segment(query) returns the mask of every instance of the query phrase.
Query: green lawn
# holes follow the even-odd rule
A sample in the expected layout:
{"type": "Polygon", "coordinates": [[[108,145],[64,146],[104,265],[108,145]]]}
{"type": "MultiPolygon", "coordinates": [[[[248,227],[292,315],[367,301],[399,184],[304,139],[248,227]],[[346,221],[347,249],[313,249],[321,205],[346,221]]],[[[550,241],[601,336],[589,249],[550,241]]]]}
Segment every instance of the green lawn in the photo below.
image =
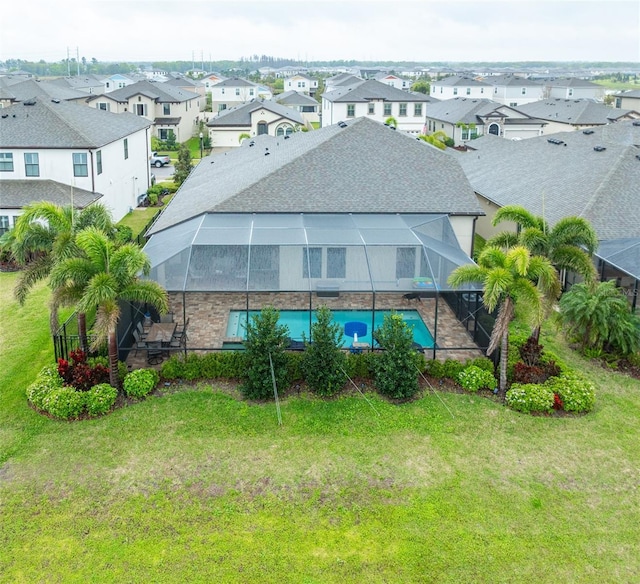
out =
{"type": "Polygon", "coordinates": [[[400,407],[368,395],[375,411],[358,395],[327,401],[295,397],[282,402],[283,425],[279,428],[274,404],[250,405],[214,387],[163,386],[163,393],[97,420],[69,423],[42,418],[27,406],[23,391],[37,369],[50,359],[45,288],[40,288],[22,309],[10,297],[15,274],[0,274],[0,316],[2,320],[0,391],[0,582],[155,582],[392,583],[635,582],[640,574],[640,452],[637,427],[640,416],[640,382],[596,368],[575,356],[551,335],[542,342],[590,374],[600,387],[595,412],[576,418],[522,416],[486,399],[470,395],[440,394],[451,412],[432,393],[400,407]]]}
{"type": "Polygon", "coordinates": [[[631,89],[640,89],[640,82],[635,82],[632,80],[627,82],[623,82],[611,79],[598,80],[594,80],[594,83],[601,85],[608,89],[617,91],[621,91],[631,89]]]}

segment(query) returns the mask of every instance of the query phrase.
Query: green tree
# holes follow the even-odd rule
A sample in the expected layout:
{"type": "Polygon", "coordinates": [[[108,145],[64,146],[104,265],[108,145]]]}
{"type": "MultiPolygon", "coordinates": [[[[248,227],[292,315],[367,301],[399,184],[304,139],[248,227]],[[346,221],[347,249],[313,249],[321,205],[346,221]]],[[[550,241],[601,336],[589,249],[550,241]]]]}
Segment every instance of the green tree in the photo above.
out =
{"type": "Polygon", "coordinates": [[[422,93],[428,95],[430,94],[430,85],[428,81],[418,80],[411,85],[411,91],[416,92],[422,93]]]}
{"type": "Polygon", "coordinates": [[[564,327],[565,333],[571,340],[578,341],[582,352],[589,350],[599,353],[605,350],[624,355],[628,355],[640,350],[640,317],[632,314],[629,303],[614,281],[606,281],[592,287],[583,283],[574,285],[560,300],[560,320],[564,327]]]}
{"type": "Polygon", "coordinates": [[[311,325],[311,338],[309,343],[305,337],[305,348],[301,365],[304,376],[311,389],[321,395],[328,396],[333,395],[343,387],[346,381],[345,371],[346,357],[342,349],[343,337],[341,324],[332,321],[332,314],[330,309],[325,306],[317,308],[316,315],[317,321],[311,325]]]}
{"type": "Polygon", "coordinates": [[[419,139],[424,141],[434,146],[439,149],[444,150],[447,148],[445,141],[447,137],[444,131],[439,130],[430,135],[426,135],[422,134],[418,136],[419,139]]]}
{"type": "Polygon", "coordinates": [[[395,128],[397,128],[397,121],[395,117],[391,116],[387,118],[384,123],[389,126],[391,126],[395,128]]]}
{"type": "MultiPolygon", "coordinates": [[[[75,235],[80,231],[90,226],[94,226],[109,234],[113,234],[114,228],[110,213],[104,205],[96,203],[81,210],[74,209],[71,205],[59,206],[51,202],[43,201],[25,207],[23,213],[18,219],[12,233],[11,251],[18,262],[26,267],[16,282],[14,294],[19,303],[23,305],[32,288],[39,282],[48,279],[56,263],[77,255],[78,251],[75,241],[75,235]]],[[[60,304],[57,292],[54,286],[50,309],[50,326],[52,334],[56,333],[59,326],[58,311],[60,304]]],[[[79,313],[77,317],[81,348],[86,351],[87,342],[85,313],[79,313]]]]}
{"type": "Polygon", "coordinates": [[[190,150],[186,144],[181,144],[178,151],[178,158],[174,168],[174,181],[177,185],[181,185],[186,180],[192,169],[192,162],[190,150]]]}
{"type": "Polygon", "coordinates": [[[167,134],[167,137],[165,142],[167,150],[171,151],[176,150],[177,143],[176,142],[176,138],[175,134],[173,130],[169,130],[167,134]]]}
{"type": "Polygon", "coordinates": [[[506,394],[507,375],[509,323],[516,317],[523,319],[533,326],[539,326],[545,317],[544,296],[550,297],[558,293],[559,287],[557,272],[547,258],[532,255],[529,249],[523,246],[516,246],[505,251],[499,247],[487,246],[479,256],[477,265],[470,264],[458,267],[450,275],[448,281],[450,285],[456,288],[473,283],[481,283],[483,287],[483,302],[489,312],[498,310],[487,353],[492,354],[500,345],[500,373],[499,388],[502,398],[506,394]]]}
{"type": "Polygon", "coordinates": [[[94,227],[90,227],[76,234],[76,243],[81,253],[77,256],[68,258],[56,264],[51,272],[51,283],[59,290],[68,290],[67,298],[74,299],[79,313],[97,307],[96,322],[94,326],[95,337],[91,348],[96,349],[106,341],[108,348],[110,383],[113,387],[118,387],[118,363],[117,326],[120,316],[120,301],[128,301],[151,305],[161,313],[166,313],[168,309],[168,301],[167,292],[155,281],[140,278],[139,274],[149,275],[150,267],[149,257],[136,244],[128,243],[118,247],[105,233],[94,227]]]}

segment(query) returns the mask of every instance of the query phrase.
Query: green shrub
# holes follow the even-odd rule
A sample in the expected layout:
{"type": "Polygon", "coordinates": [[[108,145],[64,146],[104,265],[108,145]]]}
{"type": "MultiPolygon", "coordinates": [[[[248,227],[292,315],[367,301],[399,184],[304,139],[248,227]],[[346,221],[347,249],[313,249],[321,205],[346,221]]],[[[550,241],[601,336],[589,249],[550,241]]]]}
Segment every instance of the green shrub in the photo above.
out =
{"type": "Polygon", "coordinates": [[[423,370],[425,374],[437,379],[441,379],[445,377],[444,372],[444,366],[443,362],[436,360],[426,360],[425,366],[423,370]]]}
{"type": "Polygon", "coordinates": [[[491,373],[495,373],[495,369],[493,361],[487,357],[479,357],[467,360],[465,363],[465,367],[471,366],[475,366],[487,372],[491,373]]]}
{"type": "Polygon", "coordinates": [[[461,363],[461,362],[454,359],[446,359],[443,365],[443,377],[452,379],[457,380],[459,373],[465,368],[465,364],[461,363]]]}
{"type": "Polygon", "coordinates": [[[577,372],[565,372],[561,376],[549,379],[545,385],[554,393],[558,395],[562,403],[562,406],[565,411],[579,413],[591,411],[595,403],[595,387],[590,381],[577,372]]]}
{"type": "Polygon", "coordinates": [[[245,397],[251,399],[270,399],[274,394],[272,371],[272,365],[277,388],[283,389],[289,387],[289,377],[288,360],[285,350],[289,343],[289,332],[288,327],[278,324],[279,312],[272,307],[265,307],[247,322],[245,346],[245,366],[243,370],[243,377],[242,390],[245,397]]]}
{"type": "Polygon", "coordinates": [[[46,411],[45,400],[51,391],[57,389],[62,388],[63,384],[63,379],[59,374],[56,365],[48,365],[43,368],[37,376],[33,383],[29,385],[26,391],[27,398],[36,408],[46,411]]]}
{"type": "Polygon", "coordinates": [[[84,397],[87,414],[93,417],[105,414],[111,410],[116,400],[118,392],[117,389],[108,384],[104,383],[92,387],[89,391],[85,392],[84,397]]]}
{"type": "Polygon", "coordinates": [[[375,360],[379,357],[379,353],[367,352],[361,353],[350,353],[346,355],[345,370],[349,378],[371,378],[374,376],[375,368],[375,360]]]}
{"type": "Polygon", "coordinates": [[[332,321],[331,310],[323,306],[316,311],[317,321],[311,324],[311,343],[307,345],[305,337],[306,348],[301,358],[301,370],[308,385],[316,393],[323,396],[332,396],[342,389],[346,381],[345,370],[346,357],[342,349],[342,326],[332,321]]]}
{"type": "Polygon", "coordinates": [[[44,410],[59,419],[77,419],[83,411],[85,406],[85,392],[78,391],[72,387],[59,387],[51,390],[44,399],[44,410]]]}
{"type": "Polygon", "coordinates": [[[177,356],[173,354],[168,360],[164,361],[161,367],[161,378],[169,380],[173,380],[182,378],[183,364],[182,357],[177,356]]]}
{"type": "Polygon", "coordinates": [[[153,369],[139,369],[131,372],[125,377],[123,384],[123,389],[127,396],[137,398],[142,398],[149,394],[155,387],[159,380],[159,373],[153,369]]]}
{"type": "Polygon", "coordinates": [[[398,313],[393,313],[384,317],[383,324],[374,332],[374,337],[380,345],[383,350],[375,360],[375,383],[377,388],[382,394],[394,399],[407,399],[413,397],[418,391],[418,371],[417,366],[419,362],[416,352],[413,348],[413,331],[398,313]]]}
{"type": "Polygon", "coordinates": [[[538,412],[547,413],[552,410],[554,402],[554,392],[548,387],[544,385],[528,384],[513,384],[506,394],[506,402],[508,406],[517,411],[528,413],[538,412]]]}
{"type": "Polygon", "coordinates": [[[486,371],[475,365],[468,365],[458,375],[457,382],[467,391],[472,392],[476,392],[481,389],[485,389],[494,390],[497,386],[497,381],[493,373],[493,372],[486,371]]]}

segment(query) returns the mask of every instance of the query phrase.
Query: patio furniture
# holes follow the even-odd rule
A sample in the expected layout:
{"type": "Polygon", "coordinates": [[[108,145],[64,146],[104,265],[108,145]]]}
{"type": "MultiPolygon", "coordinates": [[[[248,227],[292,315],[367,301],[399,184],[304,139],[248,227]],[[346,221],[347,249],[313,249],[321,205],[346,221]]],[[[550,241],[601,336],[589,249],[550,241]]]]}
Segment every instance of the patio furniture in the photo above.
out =
{"type": "Polygon", "coordinates": [[[160,364],[163,360],[163,350],[160,342],[150,342],[146,345],[148,345],[147,359],[147,363],[151,365],[155,365],[160,364]]]}
{"type": "Polygon", "coordinates": [[[345,323],[344,334],[353,338],[357,343],[357,337],[362,337],[366,336],[368,328],[366,323],[358,321],[353,321],[345,323]]]}
{"type": "Polygon", "coordinates": [[[145,339],[147,335],[147,331],[144,330],[144,327],[142,322],[138,322],[136,329],[139,335],[141,340],[145,340],[145,339]]]}
{"type": "Polygon", "coordinates": [[[172,336],[172,342],[177,339],[181,344],[185,344],[187,339],[187,328],[191,318],[187,318],[187,319],[183,325],[177,324],[174,332],[172,336]]]}
{"type": "Polygon", "coordinates": [[[160,316],[160,323],[173,323],[174,321],[174,314],[173,312],[169,312],[160,316]]]}
{"type": "Polygon", "coordinates": [[[137,329],[133,330],[134,343],[133,347],[135,350],[134,356],[136,356],[139,350],[148,350],[148,345],[146,341],[142,339],[137,329]]]}
{"type": "Polygon", "coordinates": [[[171,322],[172,323],[153,323],[150,329],[146,339],[148,343],[155,342],[166,343],[168,344],[171,340],[176,327],[175,323],[171,322]]]}

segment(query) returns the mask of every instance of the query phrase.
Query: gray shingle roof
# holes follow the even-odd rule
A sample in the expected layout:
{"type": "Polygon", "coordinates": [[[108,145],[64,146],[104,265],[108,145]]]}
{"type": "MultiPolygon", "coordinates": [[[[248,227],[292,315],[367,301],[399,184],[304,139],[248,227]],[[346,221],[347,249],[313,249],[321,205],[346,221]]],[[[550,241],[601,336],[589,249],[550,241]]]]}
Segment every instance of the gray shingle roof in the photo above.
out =
{"type": "Polygon", "coordinates": [[[616,96],[623,97],[637,98],[640,98],[640,89],[636,89],[638,90],[633,90],[621,91],[617,93],[613,94],[616,96]]]}
{"type": "Polygon", "coordinates": [[[451,157],[421,141],[366,118],[358,118],[344,126],[334,125],[314,131],[295,133],[288,139],[261,136],[246,142],[242,147],[203,160],[185,182],[149,232],[154,233],[207,212],[259,213],[436,213],[482,215],[482,210],[459,164],[451,157]]]}
{"type": "MultiPolygon", "coordinates": [[[[480,194],[501,206],[511,204],[522,205],[537,215],[544,216],[552,225],[565,216],[577,215],[584,217],[592,223],[600,239],[613,239],[625,236],[640,238],[640,150],[636,147],[609,141],[605,128],[594,128],[593,133],[585,134],[581,131],[565,132],[518,141],[511,141],[491,136],[483,136],[473,142],[474,151],[453,155],[458,159],[474,189],[480,194]],[[561,145],[550,143],[549,139],[562,141],[561,145]],[[594,146],[603,146],[606,150],[594,151],[594,146]]],[[[631,126],[632,122],[618,122],[631,126]]]]}
{"type": "Polygon", "coordinates": [[[514,75],[507,74],[505,75],[490,75],[484,78],[483,81],[493,86],[522,87],[537,87],[542,88],[543,84],[539,82],[526,78],[514,75]]]}
{"type": "Polygon", "coordinates": [[[77,104],[65,102],[55,103],[49,100],[36,99],[34,105],[15,104],[0,111],[0,147],[5,148],[98,148],[150,126],[150,121],[130,113],[116,114],[77,104]]]}
{"type": "MultiPolygon", "coordinates": [[[[607,124],[634,111],[633,110],[617,109],[586,99],[577,100],[556,98],[543,100],[517,106],[515,109],[532,117],[549,121],[554,121],[576,125],[591,125],[607,124]]],[[[636,114],[640,117],[640,113],[636,114]]]]}
{"type": "Polygon", "coordinates": [[[471,87],[490,87],[491,85],[487,82],[475,79],[471,77],[461,76],[452,76],[436,81],[432,82],[433,85],[438,86],[449,86],[454,87],[458,86],[471,87]]]}
{"type": "Polygon", "coordinates": [[[544,85],[550,87],[556,87],[589,88],[601,88],[602,86],[587,80],[574,77],[568,78],[553,78],[545,80],[544,85]]]}
{"type": "Polygon", "coordinates": [[[319,106],[319,103],[313,98],[305,94],[303,94],[293,90],[291,90],[274,96],[273,101],[289,106],[294,105],[312,105],[319,106]]]}
{"type": "Polygon", "coordinates": [[[616,240],[602,241],[595,255],[604,260],[611,265],[623,271],[637,279],[640,279],[640,238],[623,238],[616,240]]]}
{"type": "Polygon", "coordinates": [[[154,100],[158,103],[180,103],[199,98],[198,94],[190,91],[184,90],[166,83],[145,80],[134,83],[113,91],[102,96],[97,96],[89,99],[103,98],[107,97],[119,102],[124,103],[134,96],[140,94],[154,100]]]}
{"type": "Polygon", "coordinates": [[[50,82],[42,81],[37,81],[33,79],[29,79],[7,85],[7,87],[17,101],[23,101],[31,99],[35,97],[64,100],[87,99],[89,95],[85,92],[73,89],[67,86],[54,84],[50,82]]]}
{"type": "Polygon", "coordinates": [[[43,201],[49,201],[60,206],[70,205],[73,198],[74,208],[83,208],[95,201],[99,200],[103,195],[99,193],[93,193],[82,189],[76,188],[51,180],[0,180],[0,206],[5,209],[20,209],[27,205],[43,201]]]}
{"type": "Polygon", "coordinates": [[[397,102],[423,102],[432,101],[427,95],[419,93],[404,91],[373,79],[368,81],[360,80],[354,84],[335,89],[323,94],[323,98],[331,102],[366,102],[374,99],[397,102]]]}
{"type": "Polygon", "coordinates": [[[211,128],[233,126],[250,126],[252,113],[261,109],[264,109],[291,121],[292,123],[297,124],[304,125],[305,121],[300,114],[291,108],[269,100],[264,101],[258,100],[254,100],[249,102],[223,110],[219,115],[207,122],[207,126],[211,128]]]}
{"type": "Polygon", "coordinates": [[[237,78],[227,78],[220,82],[215,85],[215,87],[258,87],[258,85],[252,82],[245,79],[237,78]]]}
{"type": "Polygon", "coordinates": [[[512,108],[486,98],[474,98],[458,97],[444,100],[429,105],[426,113],[427,117],[436,120],[454,124],[458,122],[469,123],[474,123],[478,122],[480,117],[492,116],[493,117],[508,118],[509,114],[502,111],[512,112],[512,116],[525,116],[518,118],[518,122],[528,122],[526,114],[520,114],[512,108]]]}

